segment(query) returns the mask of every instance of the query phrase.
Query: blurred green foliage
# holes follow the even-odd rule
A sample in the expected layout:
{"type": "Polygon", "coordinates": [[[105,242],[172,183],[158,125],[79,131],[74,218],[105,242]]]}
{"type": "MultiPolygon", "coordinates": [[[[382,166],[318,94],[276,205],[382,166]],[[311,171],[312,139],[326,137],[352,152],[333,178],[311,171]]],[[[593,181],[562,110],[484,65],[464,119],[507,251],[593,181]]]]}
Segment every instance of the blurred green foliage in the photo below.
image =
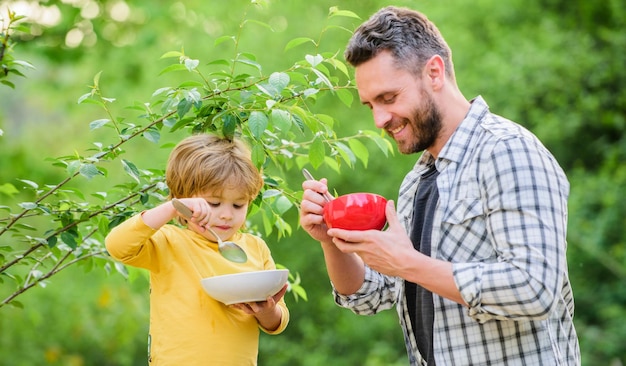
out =
{"type": "MultiPolygon", "coordinates": [[[[576,303],[575,320],[582,348],[583,365],[623,365],[626,361],[624,320],[626,316],[626,207],[622,200],[626,187],[626,70],[626,32],[626,10],[620,0],[601,2],[549,0],[499,2],[495,0],[433,2],[400,0],[394,3],[424,11],[438,26],[452,47],[458,83],[468,98],[483,94],[493,111],[529,127],[553,151],[571,179],[568,258],[576,303]]],[[[240,32],[240,51],[256,55],[258,64],[269,70],[283,70],[306,53],[315,54],[315,44],[307,43],[285,51],[288,41],[302,36],[323,41],[326,48],[341,53],[350,33],[340,30],[320,34],[327,24],[328,8],[338,5],[365,18],[386,3],[378,0],[318,1],[314,2],[268,1],[265,7],[249,7],[249,0],[222,2],[187,1],[183,2],[98,1],[82,4],[99,4],[100,14],[60,0],[51,0],[40,4],[58,8],[59,23],[51,26],[34,25],[28,34],[20,34],[12,50],[14,59],[28,60],[36,69],[20,68],[25,77],[8,77],[14,88],[0,85],[0,183],[18,184],[18,179],[54,184],[64,178],[63,170],[52,168],[47,158],[82,152],[107,132],[102,130],[89,131],[89,122],[103,118],[101,109],[76,104],[99,71],[103,94],[117,98],[112,113],[134,119],[131,112],[121,107],[149,99],[153,89],[182,82],[176,73],[158,74],[170,61],[159,58],[167,51],[180,50],[201,60],[211,60],[228,51],[227,44],[214,46],[215,39],[240,32]],[[246,17],[272,26],[272,30],[253,24],[240,30],[238,26],[246,17]]],[[[0,365],[145,365],[148,301],[145,275],[131,271],[132,282],[119,276],[78,266],[21,297],[24,308],[3,307],[0,319],[0,365]]],[[[395,310],[372,317],[359,317],[334,306],[320,248],[297,227],[297,213],[292,209],[282,217],[294,227],[292,235],[281,239],[275,232],[266,238],[277,261],[301,275],[309,301],[288,301],[293,320],[283,335],[261,337],[260,365],[406,365],[405,352],[395,310]]],[[[375,191],[395,200],[402,176],[412,165],[417,156],[385,156],[372,150],[366,168],[361,164],[340,173],[323,166],[313,175],[326,176],[336,192],[375,191]]],[[[373,127],[368,110],[355,103],[349,108],[333,97],[318,98],[314,109],[335,118],[337,135],[348,136],[373,127]]],[[[169,151],[167,142],[179,140],[181,134],[163,135],[159,146],[146,140],[127,147],[126,154],[147,168],[162,169],[169,151]]],[[[108,178],[83,182],[87,185],[111,186],[126,180],[122,167],[110,166],[108,178]]],[[[287,171],[288,186],[297,191],[302,178],[298,170],[287,171]]],[[[362,20],[348,18],[340,25],[352,31],[362,20]]],[[[0,205],[12,204],[12,198],[0,192],[0,205]]],[[[5,293],[7,281],[0,288],[5,293]]]]}

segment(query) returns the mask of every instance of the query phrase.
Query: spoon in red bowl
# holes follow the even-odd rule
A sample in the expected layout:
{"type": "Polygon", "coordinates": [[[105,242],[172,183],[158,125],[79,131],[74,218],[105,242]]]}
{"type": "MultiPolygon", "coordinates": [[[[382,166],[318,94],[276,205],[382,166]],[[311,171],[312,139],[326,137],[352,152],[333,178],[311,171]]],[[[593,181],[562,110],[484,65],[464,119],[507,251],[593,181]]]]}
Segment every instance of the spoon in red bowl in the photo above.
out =
{"type": "MultiPolygon", "coordinates": [[[[306,168],[303,168],[302,171],[303,174],[307,180],[316,180],[306,168]]],[[[329,202],[334,199],[333,198],[328,192],[325,192],[322,196],[324,197],[327,202],[329,202]]]]}

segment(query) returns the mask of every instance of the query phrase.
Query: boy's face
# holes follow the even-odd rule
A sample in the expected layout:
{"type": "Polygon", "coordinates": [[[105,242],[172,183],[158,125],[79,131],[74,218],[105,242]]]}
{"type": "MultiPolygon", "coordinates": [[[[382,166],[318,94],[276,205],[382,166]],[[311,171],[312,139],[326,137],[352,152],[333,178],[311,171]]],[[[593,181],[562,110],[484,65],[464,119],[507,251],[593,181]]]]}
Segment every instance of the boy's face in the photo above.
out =
{"type": "Polygon", "coordinates": [[[211,191],[197,197],[203,198],[207,201],[211,209],[211,215],[209,223],[210,228],[214,230],[223,240],[227,240],[237,232],[244,225],[248,208],[249,201],[240,191],[232,187],[225,187],[219,194],[211,191]]]}

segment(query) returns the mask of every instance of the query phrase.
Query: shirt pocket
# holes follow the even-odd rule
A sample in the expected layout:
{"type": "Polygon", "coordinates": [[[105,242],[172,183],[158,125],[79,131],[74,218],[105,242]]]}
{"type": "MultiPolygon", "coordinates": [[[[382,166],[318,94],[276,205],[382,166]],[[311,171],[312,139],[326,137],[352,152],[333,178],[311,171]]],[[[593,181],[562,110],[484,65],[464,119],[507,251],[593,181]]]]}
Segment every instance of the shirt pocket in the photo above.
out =
{"type": "Polygon", "coordinates": [[[441,240],[440,253],[444,259],[453,262],[470,262],[483,261],[490,262],[496,260],[496,254],[491,243],[491,239],[486,227],[486,216],[484,212],[482,201],[478,198],[465,198],[458,200],[453,200],[449,206],[449,209],[445,211],[442,220],[442,235],[441,240]]]}
{"type": "Polygon", "coordinates": [[[484,213],[482,203],[479,198],[467,198],[463,199],[452,201],[448,209],[445,213],[442,221],[454,225],[459,225],[478,217],[482,217],[484,213]]]}

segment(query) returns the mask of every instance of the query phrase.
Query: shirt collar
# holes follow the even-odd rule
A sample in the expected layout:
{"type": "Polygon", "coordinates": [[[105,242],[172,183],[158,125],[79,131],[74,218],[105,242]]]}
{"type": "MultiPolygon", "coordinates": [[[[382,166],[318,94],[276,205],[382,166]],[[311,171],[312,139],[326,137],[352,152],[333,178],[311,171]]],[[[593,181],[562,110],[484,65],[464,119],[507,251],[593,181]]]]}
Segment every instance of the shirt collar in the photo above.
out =
{"type": "Polygon", "coordinates": [[[475,127],[479,124],[481,119],[489,112],[489,108],[485,101],[481,96],[478,96],[470,101],[471,104],[467,114],[446,143],[440,152],[438,160],[443,159],[455,162],[458,162],[462,160],[463,156],[467,151],[467,147],[469,144],[476,131],[475,127]]]}

